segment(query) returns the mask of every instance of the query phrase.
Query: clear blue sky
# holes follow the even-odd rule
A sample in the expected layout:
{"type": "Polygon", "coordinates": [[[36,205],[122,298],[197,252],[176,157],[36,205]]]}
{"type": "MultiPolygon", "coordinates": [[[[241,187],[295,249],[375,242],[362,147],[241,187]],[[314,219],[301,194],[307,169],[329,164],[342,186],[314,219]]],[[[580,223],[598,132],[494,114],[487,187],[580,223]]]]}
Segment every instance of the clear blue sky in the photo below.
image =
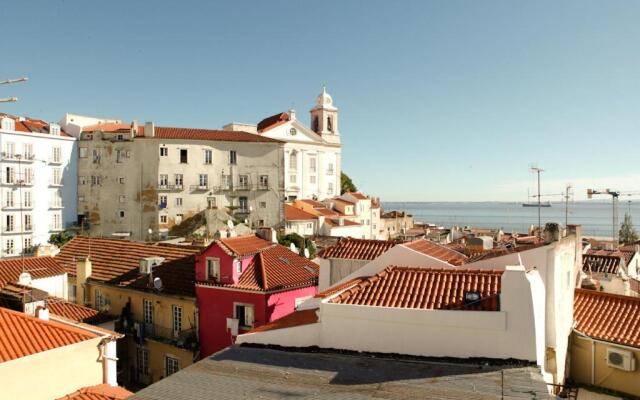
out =
{"type": "Polygon", "coordinates": [[[66,112],[131,119],[172,126],[219,127],[230,121],[252,122],[294,106],[304,120],[324,82],[340,110],[344,169],[365,192],[381,196],[385,200],[523,200],[533,183],[527,167],[532,161],[547,169],[544,192],[559,192],[566,181],[576,184],[579,200],[587,186],[616,187],[625,190],[640,190],[640,24],[640,2],[626,1],[295,1],[230,1],[225,4],[189,1],[13,1],[3,3],[0,79],[28,75],[29,83],[0,88],[0,97],[18,95],[20,103],[0,105],[2,111],[57,121],[66,112]]]}

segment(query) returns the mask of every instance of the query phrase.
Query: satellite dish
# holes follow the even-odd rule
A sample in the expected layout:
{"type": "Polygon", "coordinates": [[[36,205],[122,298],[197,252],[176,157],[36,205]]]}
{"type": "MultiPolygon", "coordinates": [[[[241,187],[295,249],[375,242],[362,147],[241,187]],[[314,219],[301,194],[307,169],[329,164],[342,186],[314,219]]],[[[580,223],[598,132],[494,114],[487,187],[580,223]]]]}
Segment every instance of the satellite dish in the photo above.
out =
{"type": "Polygon", "coordinates": [[[310,254],[309,250],[307,249],[309,248],[305,248],[304,251],[304,256],[307,258],[309,258],[310,254]]]}
{"type": "Polygon", "coordinates": [[[27,286],[31,285],[32,279],[31,274],[27,272],[24,272],[19,275],[18,283],[21,285],[23,285],[27,286]]]}
{"type": "Polygon", "coordinates": [[[296,252],[296,248],[297,249],[294,243],[290,243],[290,249],[292,252],[296,252]]]}
{"type": "Polygon", "coordinates": [[[153,231],[150,227],[148,230],[148,234],[150,235],[154,232],[153,231]]]}
{"type": "Polygon", "coordinates": [[[234,227],[233,221],[230,218],[227,222],[227,226],[231,229],[235,228],[234,227]]]}
{"type": "Polygon", "coordinates": [[[162,280],[158,277],[157,277],[153,279],[153,284],[155,289],[159,291],[162,290],[163,286],[162,280]]]}

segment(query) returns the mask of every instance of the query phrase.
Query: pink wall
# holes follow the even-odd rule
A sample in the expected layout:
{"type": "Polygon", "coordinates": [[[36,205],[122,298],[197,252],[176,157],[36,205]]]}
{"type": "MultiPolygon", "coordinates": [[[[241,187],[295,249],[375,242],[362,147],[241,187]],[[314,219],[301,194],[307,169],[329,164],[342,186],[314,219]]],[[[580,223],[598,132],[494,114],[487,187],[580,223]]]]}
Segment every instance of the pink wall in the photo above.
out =
{"type": "MultiPolygon", "coordinates": [[[[220,259],[220,265],[221,283],[236,283],[239,277],[233,265],[234,258],[222,250],[217,244],[213,243],[199,255],[196,260],[196,280],[206,280],[206,257],[216,257],[220,259]]],[[[242,271],[244,271],[254,257],[250,256],[241,259],[242,271]]]]}
{"type": "MultiPolygon", "coordinates": [[[[294,311],[296,298],[312,296],[317,292],[318,287],[314,286],[272,294],[258,293],[236,290],[228,290],[216,287],[196,286],[196,293],[199,310],[199,329],[201,357],[206,357],[232,344],[230,334],[226,327],[226,319],[234,316],[234,303],[245,303],[254,305],[254,326],[257,327],[286,315],[294,311]]],[[[241,329],[240,333],[245,333],[241,329]]]]}

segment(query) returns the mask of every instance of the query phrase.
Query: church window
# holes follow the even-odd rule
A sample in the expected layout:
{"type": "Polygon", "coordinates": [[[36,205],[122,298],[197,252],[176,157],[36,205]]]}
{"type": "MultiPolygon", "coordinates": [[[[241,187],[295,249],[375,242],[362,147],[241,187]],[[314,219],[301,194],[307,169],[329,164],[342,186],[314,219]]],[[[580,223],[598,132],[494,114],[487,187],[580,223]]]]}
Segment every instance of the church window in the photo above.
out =
{"type": "Polygon", "coordinates": [[[332,121],[331,117],[329,115],[327,118],[327,127],[328,131],[333,132],[332,121]]]}
{"type": "Polygon", "coordinates": [[[313,121],[313,125],[312,129],[317,133],[319,130],[319,124],[318,117],[316,116],[313,121]]]}
{"type": "Polygon", "coordinates": [[[290,165],[290,169],[297,169],[297,153],[296,151],[292,151],[290,154],[290,161],[289,159],[290,165]]]}

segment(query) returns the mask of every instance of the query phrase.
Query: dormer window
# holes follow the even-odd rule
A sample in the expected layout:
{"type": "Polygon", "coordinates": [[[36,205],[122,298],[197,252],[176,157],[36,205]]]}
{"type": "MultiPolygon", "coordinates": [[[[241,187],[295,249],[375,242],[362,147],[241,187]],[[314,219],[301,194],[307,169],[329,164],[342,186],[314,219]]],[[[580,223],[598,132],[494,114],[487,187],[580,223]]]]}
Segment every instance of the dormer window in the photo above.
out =
{"type": "Polygon", "coordinates": [[[60,126],[56,124],[50,124],[50,134],[54,136],[59,136],[60,134],[60,126]]]}
{"type": "Polygon", "coordinates": [[[207,272],[207,279],[210,280],[219,281],[220,279],[220,262],[219,258],[209,257],[208,256],[206,260],[207,272]]]}
{"type": "Polygon", "coordinates": [[[0,127],[2,130],[9,131],[14,131],[15,129],[15,122],[12,118],[4,117],[0,119],[0,127]]]}
{"type": "Polygon", "coordinates": [[[233,261],[234,267],[235,270],[237,274],[241,274],[242,272],[242,265],[240,261],[236,259],[236,260],[233,261]]]}

